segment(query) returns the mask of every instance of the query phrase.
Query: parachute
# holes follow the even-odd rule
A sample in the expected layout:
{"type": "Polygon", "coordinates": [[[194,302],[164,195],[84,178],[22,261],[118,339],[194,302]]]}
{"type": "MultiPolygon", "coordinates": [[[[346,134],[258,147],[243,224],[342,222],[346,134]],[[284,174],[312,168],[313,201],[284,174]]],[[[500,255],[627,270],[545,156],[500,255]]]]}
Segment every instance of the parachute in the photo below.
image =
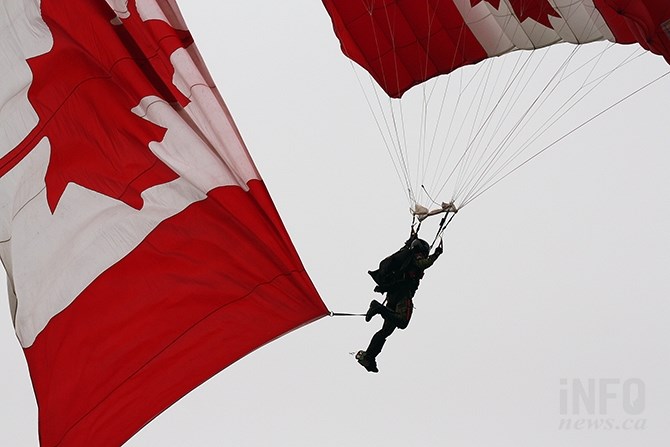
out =
{"type": "Polygon", "coordinates": [[[568,1],[564,0],[368,0],[354,2],[346,0],[324,0],[324,4],[330,15],[344,53],[367,70],[390,97],[399,97],[411,87],[435,76],[452,72],[457,68],[518,49],[535,49],[562,42],[580,44],[604,39],[619,43],[638,43],[648,50],[664,56],[670,63],[670,4],[663,0],[593,0],[568,1]]]}
{"type": "Polygon", "coordinates": [[[662,74],[650,79],[635,69],[635,60],[651,51],[670,62],[670,3],[664,0],[454,0],[323,0],[343,53],[366,71],[383,92],[371,91],[359,77],[359,81],[414,214],[424,218],[427,214],[426,202],[448,202],[460,209],[517,169],[568,135],[647,85],[651,85],[668,74],[665,63],[662,74]],[[617,83],[611,74],[630,70],[639,83],[632,91],[607,90],[607,85],[617,83]],[[611,58],[612,47],[632,43],[631,52],[617,59],[611,58]],[[599,88],[610,101],[587,107],[584,98],[596,97],[599,88]],[[580,51],[590,42],[602,42],[596,55],[580,51]],[[414,115],[418,123],[411,131],[407,123],[414,115]],[[445,189],[454,186],[452,195],[444,200],[445,189]],[[539,80],[539,72],[547,72],[546,79],[539,80]],[[413,108],[405,104],[415,101],[413,108]]]}

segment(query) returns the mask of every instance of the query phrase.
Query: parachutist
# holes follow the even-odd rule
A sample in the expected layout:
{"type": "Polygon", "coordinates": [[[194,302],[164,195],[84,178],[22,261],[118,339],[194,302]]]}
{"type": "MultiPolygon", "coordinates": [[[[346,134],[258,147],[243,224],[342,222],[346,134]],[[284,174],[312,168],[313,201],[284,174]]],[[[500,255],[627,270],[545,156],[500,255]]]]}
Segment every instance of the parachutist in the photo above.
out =
{"type": "Polygon", "coordinates": [[[426,269],[432,266],[437,259],[443,252],[443,245],[442,240],[434,252],[430,255],[430,246],[426,241],[419,239],[417,234],[413,232],[402,248],[395,253],[381,261],[377,270],[368,272],[377,284],[374,290],[379,293],[386,294],[385,305],[373,299],[364,319],[368,322],[376,315],[381,315],[384,321],[382,327],[372,338],[368,347],[365,351],[359,351],[356,356],[358,362],[370,372],[378,372],[376,358],[381,351],[387,339],[396,329],[404,329],[408,326],[413,310],[413,298],[426,269]]]}

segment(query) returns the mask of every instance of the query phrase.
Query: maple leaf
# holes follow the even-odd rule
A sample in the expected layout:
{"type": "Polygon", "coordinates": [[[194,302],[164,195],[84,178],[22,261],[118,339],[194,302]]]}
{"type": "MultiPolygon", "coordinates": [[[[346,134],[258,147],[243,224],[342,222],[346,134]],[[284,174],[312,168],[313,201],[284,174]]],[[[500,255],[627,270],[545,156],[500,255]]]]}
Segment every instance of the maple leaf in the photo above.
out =
{"type": "Polygon", "coordinates": [[[0,161],[0,176],[9,170],[31,151],[43,135],[49,138],[51,154],[45,178],[48,204],[53,213],[69,182],[119,200],[136,209],[143,207],[142,192],[148,188],[174,180],[179,176],[149,150],[149,143],[162,140],[167,130],[134,114],[131,109],[139,104],[141,99],[148,96],[156,96],[185,107],[188,101],[172,83],[174,68],[168,58],[175,50],[192,42],[190,35],[184,31],[176,31],[163,21],[142,21],[133,2],[129,2],[130,15],[122,25],[113,25],[114,14],[105,2],[85,0],[43,0],[41,4],[42,15],[53,36],[53,45],[50,51],[27,61],[34,77],[27,95],[39,118],[38,125],[24,141],[0,161]]]}
{"type": "MultiPolygon", "coordinates": [[[[551,24],[549,20],[549,16],[560,18],[560,15],[549,2],[548,0],[509,0],[509,2],[520,23],[529,18],[549,28],[552,28],[551,24]]],[[[485,1],[492,5],[495,9],[500,10],[500,0],[471,0],[471,6],[473,7],[484,1],[485,1]]]]}

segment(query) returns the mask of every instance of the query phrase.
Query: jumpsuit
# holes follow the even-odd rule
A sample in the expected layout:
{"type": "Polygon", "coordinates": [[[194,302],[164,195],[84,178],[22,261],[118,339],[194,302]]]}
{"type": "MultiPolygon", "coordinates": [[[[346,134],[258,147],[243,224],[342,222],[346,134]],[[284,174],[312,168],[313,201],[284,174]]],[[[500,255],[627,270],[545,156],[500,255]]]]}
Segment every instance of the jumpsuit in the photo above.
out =
{"type": "Polygon", "coordinates": [[[413,259],[403,271],[401,279],[387,289],[386,304],[379,308],[379,313],[384,320],[382,327],[378,332],[374,334],[366,351],[366,358],[373,362],[381,351],[387,339],[396,329],[405,329],[408,325],[412,315],[413,307],[413,298],[426,269],[433,265],[439,254],[435,253],[426,258],[420,259],[413,259]]]}

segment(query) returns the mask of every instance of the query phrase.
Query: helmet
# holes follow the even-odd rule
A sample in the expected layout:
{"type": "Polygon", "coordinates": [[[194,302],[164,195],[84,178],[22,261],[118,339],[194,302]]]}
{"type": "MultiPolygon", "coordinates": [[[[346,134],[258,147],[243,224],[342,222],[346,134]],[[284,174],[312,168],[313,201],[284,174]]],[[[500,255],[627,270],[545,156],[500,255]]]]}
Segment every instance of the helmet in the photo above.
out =
{"type": "Polygon", "coordinates": [[[430,245],[424,240],[420,239],[416,239],[411,243],[410,248],[411,251],[416,253],[420,253],[426,256],[428,256],[428,255],[430,251],[430,245]]]}

